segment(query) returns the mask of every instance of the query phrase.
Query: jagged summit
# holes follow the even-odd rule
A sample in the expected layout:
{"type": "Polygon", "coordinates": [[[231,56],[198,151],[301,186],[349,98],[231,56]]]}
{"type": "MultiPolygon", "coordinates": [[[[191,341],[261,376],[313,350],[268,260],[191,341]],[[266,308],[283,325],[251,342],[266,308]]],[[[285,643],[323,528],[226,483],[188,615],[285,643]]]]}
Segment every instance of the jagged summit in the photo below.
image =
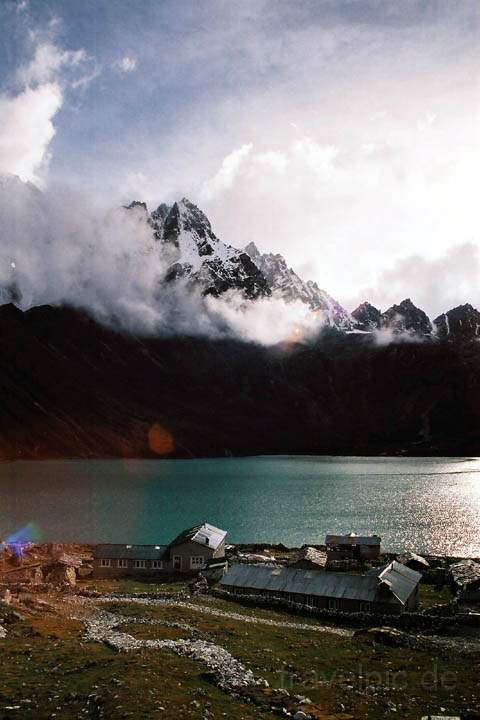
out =
{"type": "Polygon", "coordinates": [[[355,320],[357,329],[364,331],[372,331],[379,328],[381,325],[382,319],[382,315],[381,311],[367,301],[362,303],[352,312],[352,316],[355,320]]]}
{"type": "Polygon", "coordinates": [[[123,205],[124,209],[131,210],[137,208],[144,210],[147,214],[148,210],[147,205],[145,202],[134,200],[128,205],[124,206],[123,205]]]}
{"type": "Polygon", "coordinates": [[[348,312],[334,299],[314,282],[310,280],[305,282],[297,275],[293,269],[288,267],[286,260],[282,255],[270,253],[261,254],[255,244],[251,242],[244,248],[265,276],[270,290],[275,296],[280,297],[287,302],[300,301],[306,304],[315,312],[321,314],[323,320],[326,325],[342,330],[351,330],[354,326],[352,318],[348,312]]]}
{"type": "Polygon", "coordinates": [[[246,245],[244,249],[245,252],[254,260],[257,258],[261,256],[261,254],[258,248],[255,243],[252,241],[246,245]]]}
{"type": "Polygon", "coordinates": [[[398,333],[404,332],[422,335],[428,335],[432,333],[432,325],[426,313],[414,305],[409,297],[397,305],[391,306],[382,316],[381,326],[392,330],[398,333]]]}
{"type": "Polygon", "coordinates": [[[205,294],[219,295],[229,290],[240,290],[247,298],[252,299],[271,294],[264,276],[248,254],[224,243],[213,232],[209,219],[192,201],[185,197],[169,206],[163,202],[148,216],[148,220],[154,231],[154,237],[160,243],[156,250],[162,253],[167,267],[165,278],[167,282],[183,279],[201,286],[205,294]]]}
{"type": "Polygon", "coordinates": [[[471,304],[468,303],[452,309],[440,315],[433,321],[439,337],[454,340],[466,340],[477,339],[480,335],[480,312],[474,308],[471,304]]]}
{"type": "MultiPolygon", "coordinates": [[[[300,300],[321,316],[324,324],[342,330],[351,330],[355,326],[352,317],[338,302],[311,280],[305,282],[290,268],[282,255],[270,253],[262,254],[253,240],[240,250],[224,243],[215,235],[208,217],[188,198],[184,197],[170,205],[162,203],[147,218],[154,231],[154,236],[165,259],[168,268],[165,276],[167,281],[184,279],[202,286],[205,294],[219,295],[229,290],[240,290],[250,299],[272,294],[288,302],[300,300]]],[[[126,209],[147,208],[144,203],[135,200],[126,209]]]]}
{"type": "Polygon", "coordinates": [[[165,203],[161,203],[156,210],[151,213],[152,219],[156,221],[164,221],[168,215],[172,207],[172,206],[165,203]]]}
{"type": "MultiPolygon", "coordinates": [[[[140,229],[138,242],[132,254],[143,263],[142,257],[155,252],[162,260],[152,265],[154,284],[179,281],[189,286],[197,286],[203,294],[220,295],[231,291],[241,293],[244,299],[253,300],[267,296],[280,298],[287,303],[300,302],[309,307],[325,325],[347,332],[355,329],[369,332],[385,328],[395,333],[430,337],[433,342],[443,339],[480,340],[480,313],[468,303],[449,310],[436,318],[433,325],[425,313],[408,298],[390,308],[383,313],[368,302],[361,303],[351,314],[315,282],[301,278],[280,253],[262,253],[253,240],[240,249],[228,245],[216,236],[209,219],[197,205],[185,197],[172,204],[161,203],[151,212],[144,201],[136,199],[116,211],[133,214],[132,233],[140,229]]],[[[0,175],[0,224],[4,238],[18,238],[20,217],[23,235],[35,242],[37,248],[43,243],[48,246],[51,214],[56,209],[48,194],[43,193],[31,183],[23,182],[17,175],[0,175]]],[[[26,309],[35,303],[28,274],[28,266],[20,252],[18,259],[14,242],[3,246],[0,267],[0,304],[15,303],[26,309]]],[[[54,298],[55,302],[70,302],[68,294],[54,298]]]]}

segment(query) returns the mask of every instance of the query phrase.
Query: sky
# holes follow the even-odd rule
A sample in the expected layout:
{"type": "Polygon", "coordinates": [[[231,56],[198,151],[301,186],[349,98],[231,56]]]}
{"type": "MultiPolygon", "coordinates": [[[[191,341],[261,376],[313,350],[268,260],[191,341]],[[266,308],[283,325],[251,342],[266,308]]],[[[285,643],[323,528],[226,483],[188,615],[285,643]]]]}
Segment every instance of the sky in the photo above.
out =
{"type": "Polygon", "coordinates": [[[49,192],[67,188],[88,195],[89,203],[109,209],[132,199],[146,200],[150,208],[187,196],[206,212],[218,237],[239,248],[253,240],[262,251],[279,252],[304,279],[313,279],[350,310],[366,298],[382,309],[409,296],[432,317],[467,300],[480,308],[480,263],[478,221],[480,4],[475,0],[254,0],[0,0],[0,173],[13,173],[49,192]]]}

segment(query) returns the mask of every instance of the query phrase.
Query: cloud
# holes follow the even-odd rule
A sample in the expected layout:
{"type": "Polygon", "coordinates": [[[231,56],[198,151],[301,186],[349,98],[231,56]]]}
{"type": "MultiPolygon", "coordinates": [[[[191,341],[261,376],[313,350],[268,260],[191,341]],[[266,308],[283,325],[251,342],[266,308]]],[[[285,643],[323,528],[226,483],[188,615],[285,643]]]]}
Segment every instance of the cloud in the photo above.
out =
{"type": "Polygon", "coordinates": [[[251,143],[247,143],[229,153],[223,160],[221,166],[214,176],[205,182],[201,188],[199,194],[201,200],[206,201],[211,200],[231,188],[245,161],[251,152],[253,146],[251,143]]]}
{"type": "Polygon", "coordinates": [[[475,243],[469,242],[450,246],[445,253],[435,258],[427,259],[418,253],[407,256],[396,261],[389,267],[378,273],[375,284],[361,289],[352,305],[366,299],[384,311],[389,305],[410,296],[413,302],[427,313],[431,319],[467,301],[480,309],[480,247],[475,243]]]}
{"type": "Polygon", "coordinates": [[[13,97],[0,94],[0,172],[16,174],[24,180],[35,180],[48,161],[48,148],[55,134],[53,119],[61,107],[63,98],[60,86],[56,83],[49,82],[33,88],[27,88],[21,93],[13,97]]]}
{"type": "MultiPolygon", "coordinates": [[[[376,0],[309,3],[212,3],[177,3],[167,0],[163,3],[126,4],[121,14],[108,4],[100,15],[87,2],[75,9],[58,9],[66,21],[58,53],[47,53],[32,74],[57,64],[54,78],[68,102],[67,87],[89,75],[91,61],[59,65],[63,50],[79,50],[75,44],[77,12],[83,27],[96,27],[96,31],[81,34],[88,54],[98,58],[99,67],[110,67],[124,57],[138,59],[135,82],[119,82],[121,67],[104,75],[102,87],[87,93],[77,114],[58,113],[51,119],[65,155],[51,166],[49,177],[68,178],[86,188],[94,186],[106,205],[128,201],[131,194],[153,205],[185,195],[199,201],[222,239],[240,248],[253,239],[263,250],[283,253],[296,270],[316,281],[349,308],[358,298],[358,288],[376,290],[381,270],[415,254],[431,263],[453,245],[477,241],[478,107],[478,13],[476,1],[424,3],[414,0],[405,8],[376,0]]],[[[393,285],[378,296],[385,306],[417,291],[393,285]]],[[[442,311],[443,297],[424,293],[422,302],[431,315],[442,311]]],[[[418,284],[433,287],[426,267],[417,277],[418,284]]]]}
{"type": "Polygon", "coordinates": [[[124,73],[128,73],[132,72],[136,69],[137,63],[137,58],[126,55],[119,60],[115,63],[115,67],[124,73]]]}
{"type": "Polygon", "coordinates": [[[56,78],[61,70],[68,68],[76,68],[87,59],[87,55],[84,49],[73,51],[62,50],[58,46],[51,42],[44,42],[38,44],[35,49],[34,55],[31,61],[19,69],[17,73],[18,79],[22,84],[27,85],[47,83],[56,78]]]}
{"type": "MultiPolygon", "coordinates": [[[[0,93],[0,173],[10,173],[18,176],[22,179],[37,182],[41,184],[50,159],[49,148],[56,131],[54,124],[55,117],[63,105],[65,88],[69,86],[73,88],[85,87],[96,75],[77,75],[78,71],[82,72],[86,62],[91,60],[84,49],[72,51],[62,49],[51,40],[38,41],[39,32],[31,32],[31,37],[36,43],[32,59],[19,67],[16,74],[17,92],[9,93],[0,93]]],[[[53,32],[55,27],[49,27],[49,33],[53,32]]]]}
{"type": "Polygon", "coordinates": [[[100,320],[118,328],[159,335],[196,335],[213,338],[234,337],[267,345],[287,340],[300,341],[314,336],[321,330],[322,320],[303,303],[286,303],[279,299],[267,297],[254,302],[248,301],[239,293],[228,293],[219,298],[201,296],[200,290],[180,281],[173,283],[163,282],[167,266],[142,209],[131,211],[120,208],[106,213],[95,209],[95,204],[90,196],[59,187],[43,193],[13,177],[0,182],[0,221],[2,229],[2,243],[0,247],[0,288],[15,287],[22,308],[45,304],[67,304],[86,309],[100,320]]]}

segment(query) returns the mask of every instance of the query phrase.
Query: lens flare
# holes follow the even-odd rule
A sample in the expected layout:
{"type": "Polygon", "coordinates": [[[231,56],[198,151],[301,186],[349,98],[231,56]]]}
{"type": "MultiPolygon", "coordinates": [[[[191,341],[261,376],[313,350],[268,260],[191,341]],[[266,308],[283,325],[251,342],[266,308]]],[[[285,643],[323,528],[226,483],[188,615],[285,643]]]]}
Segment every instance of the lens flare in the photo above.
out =
{"type": "Polygon", "coordinates": [[[149,446],[152,451],[159,455],[167,455],[173,452],[175,448],[175,442],[172,434],[164,427],[160,423],[156,423],[149,428],[148,437],[149,446]]]}

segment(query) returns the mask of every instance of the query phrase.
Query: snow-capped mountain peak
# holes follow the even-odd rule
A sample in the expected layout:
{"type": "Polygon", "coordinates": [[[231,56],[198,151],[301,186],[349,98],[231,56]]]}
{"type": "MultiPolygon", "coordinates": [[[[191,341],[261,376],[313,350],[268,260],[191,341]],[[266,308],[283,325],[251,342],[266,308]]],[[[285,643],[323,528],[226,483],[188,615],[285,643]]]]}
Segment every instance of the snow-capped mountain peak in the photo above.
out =
{"type": "Polygon", "coordinates": [[[265,278],[248,254],[222,242],[215,234],[207,217],[194,203],[184,197],[172,205],[162,204],[147,217],[154,231],[154,237],[160,244],[159,249],[167,265],[166,280],[171,281],[183,278],[200,285],[206,294],[218,295],[228,290],[239,290],[251,299],[270,294],[265,278]]]}
{"type": "Polygon", "coordinates": [[[309,306],[314,312],[322,315],[325,325],[343,330],[351,330],[354,326],[354,322],[350,314],[338,302],[311,280],[305,282],[288,266],[284,257],[279,254],[267,253],[261,254],[255,244],[251,242],[244,249],[263,273],[273,294],[283,299],[287,302],[300,301],[309,306]]]}
{"type": "Polygon", "coordinates": [[[255,243],[252,240],[250,243],[245,246],[244,251],[254,260],[259,257],[261,256],[261,254],[255,243]]]}

